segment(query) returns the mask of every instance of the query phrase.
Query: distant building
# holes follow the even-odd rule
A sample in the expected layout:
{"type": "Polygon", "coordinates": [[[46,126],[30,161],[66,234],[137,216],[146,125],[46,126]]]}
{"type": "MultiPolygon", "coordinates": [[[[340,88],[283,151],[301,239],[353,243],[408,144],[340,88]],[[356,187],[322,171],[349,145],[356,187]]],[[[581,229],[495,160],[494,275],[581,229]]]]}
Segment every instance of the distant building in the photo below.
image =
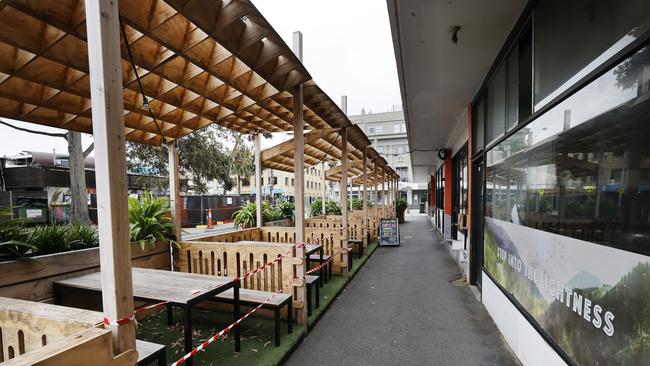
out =
{"type": "MultiPolygon", "coordinates": [[[[379,113],[367,112],[363,109],[361,115],[349,115],[351,122],[360,126],[367,135],[376,151],[384,157],[390,166],[400,177],[399,189],[406,198],[412,208],[418,208],[420,203],[427,203],[427,182],[415,182],[414,179],[404,114],[400,106],[393,106],[392,111],[379,113]]],[[[358,195],[356,188],[353,194],[358,195]]]]}
{"type": "MultiPolygon", "coordinates": [[[[262,193],[265,198],[269,198],[272,195],[274,199],[284,199],[294,201],[295,183],[295,178],[293,173],[286,172],[272,169],[263,169],[262,174],[262,193]]],[[[322,196],[323,188],[323,172],[320,165],[306,168],[304,176],[305,184],[304,194],[306,203],[310,203],[315,199],[322,196]]],[[[255,181],[254,176],[241,178],[239,189],[237,177],[232,177],[234,184],[232,189],[226,192],[228,194],[236,194],[239,192],[243,195],[248,195],[253,196],[255,193],[255,181]]]]}

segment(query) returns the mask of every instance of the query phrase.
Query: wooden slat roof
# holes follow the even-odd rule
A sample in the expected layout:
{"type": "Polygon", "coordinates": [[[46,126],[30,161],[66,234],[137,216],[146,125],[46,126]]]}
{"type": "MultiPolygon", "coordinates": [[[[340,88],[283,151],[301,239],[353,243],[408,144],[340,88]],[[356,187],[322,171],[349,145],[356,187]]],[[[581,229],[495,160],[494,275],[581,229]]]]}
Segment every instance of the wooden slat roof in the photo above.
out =
{"type": "MultiPolygon", "coordinates": [[[[118,2],[125,36],[122,38],[122,67],[124,91],[124,114],[126,139],[140,143],[155,144],[173,140],[213,123],[244,133],[292,131],[293,86],[304,83],[304,117],[307,130],[351,126],[350,122],[342,111],[312,80],[304,66],[249,0],[123,0],[118,2]],[[136,73],[139,77],[151,111],[145,108],[136,73]],[[132,51],[135,67],[131,63],[124,37],[132,51]]],[[[0,116],[87,133],[92,133],[84,0],[12,0],[0,2],[0,116]]]]}
{"type": "MultiPolygon", "coordinates": [[[[310,131],[304,134],[304,159],[306,167],[316,165],[324,161],[335,160],[341,160],[342,156],[342,147],[341,128],[333,129],[320,129],[310,131]]],[[[293,172],[294,166],[294,161],[293,138],[280,144],[262,151],[262,164],[264,168],[270,168],[289,172],[293,172]]],[[[350,162],[360,162],[363,157],[363,149],[370,145],[370,141],[360,127],[354,125],[348,128],[348,138],[347,155],[350,162]]]]}

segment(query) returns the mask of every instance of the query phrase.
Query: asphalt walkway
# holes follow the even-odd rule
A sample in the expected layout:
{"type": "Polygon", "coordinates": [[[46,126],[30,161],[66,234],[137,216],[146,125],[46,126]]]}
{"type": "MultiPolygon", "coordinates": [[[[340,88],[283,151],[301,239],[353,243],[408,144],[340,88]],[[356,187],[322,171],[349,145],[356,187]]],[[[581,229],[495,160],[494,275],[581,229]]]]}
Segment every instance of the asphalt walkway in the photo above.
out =
{"type": "Polygon", "coordinates": [[[501,366],[520,365],[516,359],[507,348],[497,329],[482,304],[478,302],[468,287],[458,286],[452,282],[460,277],[458,268],[439,239],[426,216],[407,216],[407,223],[400,225],[402,243],[401,247],[380,247],[369,260],[288,360],[286,365],[462,365],[501,366]]]}

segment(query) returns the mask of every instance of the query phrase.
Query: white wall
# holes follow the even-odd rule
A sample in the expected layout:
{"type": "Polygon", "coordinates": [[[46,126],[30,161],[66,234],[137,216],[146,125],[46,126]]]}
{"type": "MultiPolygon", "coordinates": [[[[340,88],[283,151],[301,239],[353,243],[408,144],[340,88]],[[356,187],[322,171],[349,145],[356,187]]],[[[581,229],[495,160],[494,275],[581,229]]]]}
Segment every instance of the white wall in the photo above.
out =
{"type": "Polygon", "coordinates": [[[513,351],[524,366],[566,366],[567,364],[562,359],[541,336],[536,330],[484,272],[482,278],[482,301],[484,305],[500,331],[513,351]]]}

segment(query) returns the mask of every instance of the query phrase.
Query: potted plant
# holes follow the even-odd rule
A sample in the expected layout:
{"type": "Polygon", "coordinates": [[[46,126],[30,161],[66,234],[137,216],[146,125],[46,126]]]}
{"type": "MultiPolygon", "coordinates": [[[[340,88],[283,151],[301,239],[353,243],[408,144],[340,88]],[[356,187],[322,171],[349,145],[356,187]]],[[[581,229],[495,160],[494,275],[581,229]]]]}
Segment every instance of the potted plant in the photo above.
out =
{"type": "Polygon", "coordinates": [[[406,199],[401,197],[396,200],[396,212],[398,220],[398,223],[404,223],[405,221],[405,211],[408,207],[408,203],[406,199]]]}

